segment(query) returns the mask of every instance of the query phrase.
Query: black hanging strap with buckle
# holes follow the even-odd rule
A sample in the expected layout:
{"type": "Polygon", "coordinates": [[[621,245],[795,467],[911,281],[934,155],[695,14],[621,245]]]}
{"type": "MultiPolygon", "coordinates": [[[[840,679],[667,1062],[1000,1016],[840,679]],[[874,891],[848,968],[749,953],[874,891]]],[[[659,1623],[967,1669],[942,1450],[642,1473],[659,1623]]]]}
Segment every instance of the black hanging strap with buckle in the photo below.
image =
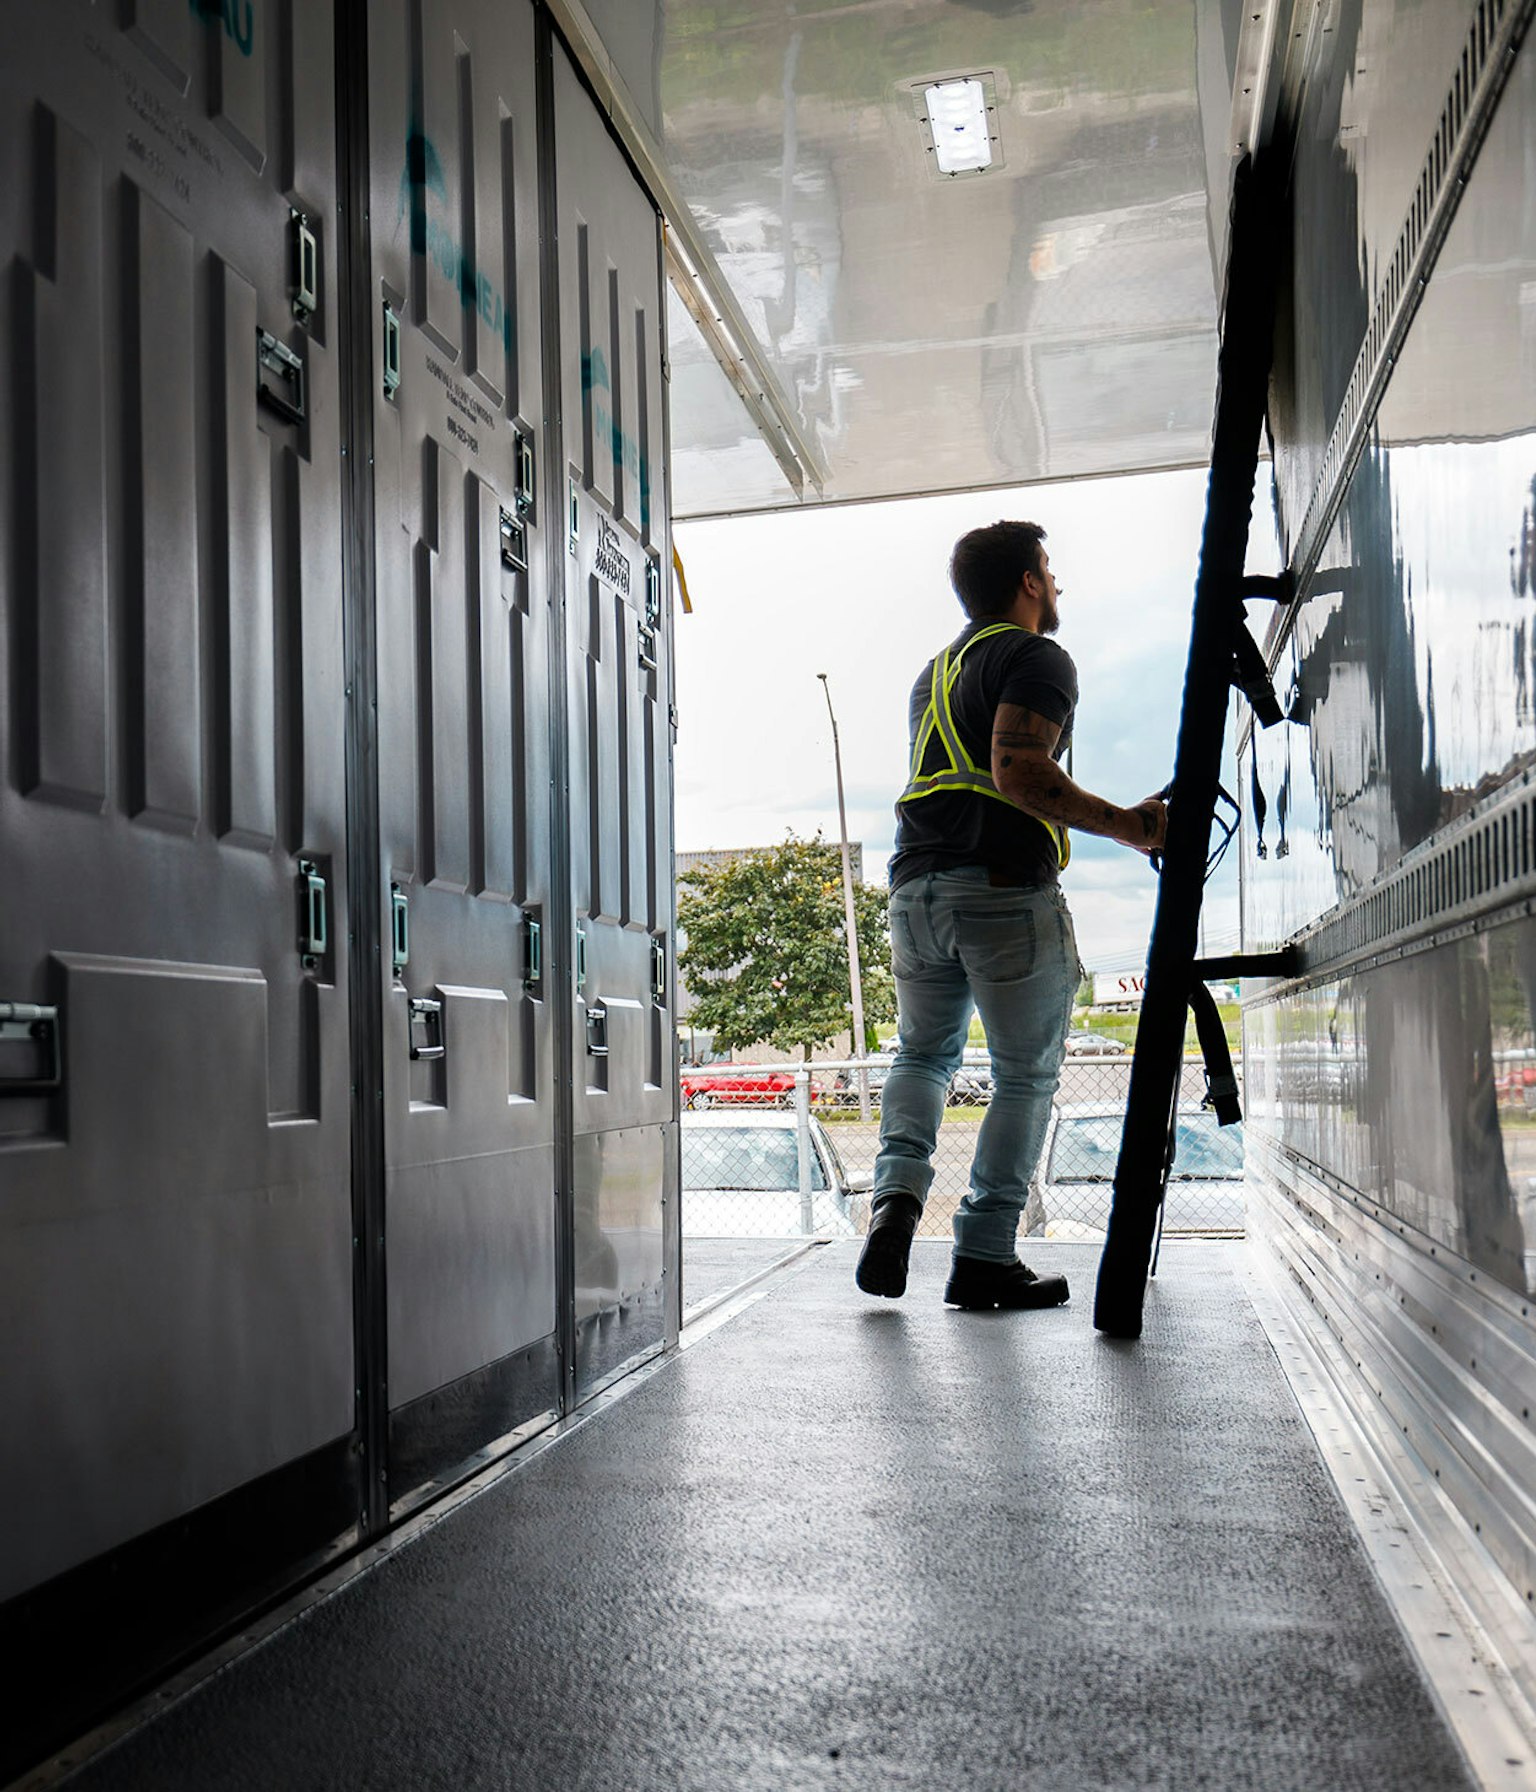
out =
{"type": "Polygon", "coordinates": [[[1240,1094],[1223,1023],[1214,997],[1204,982],[1198,980],[1191,985],[1189,1000],[1203,1057],[1207,1091],[1203,1105],[1214,1108],[1219,1125],[1224,1126],[1240,1122],[1242,1118],[1240,1094]]]}
{"type": "Polygon", "coordinates": [[[1248,700],[1261,727],[1270,728],[1285,719],[1262,653],[1245,623],[1240,623],[1234,635],[1234,663],[1232,681],[1248,700]]]}

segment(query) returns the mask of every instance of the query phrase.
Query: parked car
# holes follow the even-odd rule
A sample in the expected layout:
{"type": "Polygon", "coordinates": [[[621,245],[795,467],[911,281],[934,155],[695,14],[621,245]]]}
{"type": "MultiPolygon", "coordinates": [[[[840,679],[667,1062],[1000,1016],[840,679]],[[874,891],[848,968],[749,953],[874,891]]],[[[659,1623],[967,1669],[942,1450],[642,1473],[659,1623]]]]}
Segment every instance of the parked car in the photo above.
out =
{"type": "Polygon", "coordinates": [[[682,1232],[691,1237],[859,1236],[867,1227],[871,1175],[848,1174],[826,1128],[814,1116],[808,1121],[811,1151],[809,1227],[799,1181],[799,1148],[796,1117],[790,1113],[685,1113],[681,1126],[682,1186],[682,1232]]]}
{"type": "MultiPolygon", "coordinates": [[[[1048,1229],[1068,1236],[1077,1227],[1100,1232],[1106,1227],[1124,1117],[1123,1105],[1070,1105],[1053,1108],[1044,1151],[1044,1202],[1048,1229]]],[[[1165,1230],[1240,1231],[1244,1223],[1242,1126],[1220,1127],[1213,1111],[1198,1109],[1178,1116],[1174,1165],[1165,1200],[1165,1230]]]]}
{"type": "Polygon", "coordinates": [[[1067,1034],[1065,1049],[1068,1056],[1129,1056],[1132,1049],[1121,1040],[1112,1036],[1075,1028],[1067,1034]]]}
{"type": "Polygon", "coordinates": [[[685,1108],[702,1110],[719,1105],[787,1108],[793,1104],[794,1068],[735,1066],[727,1064],[683,1068],[680,1078],[681,1097],[685,1108]]]}
{"type": "MultiPolygon", "coordinates": [[[[831,1089],[827,1091],[813,1087],[812,1098],[837,1107],[857,1107],[859,1100],[859,1071],[845,1066],[835,1073],[831,1089]]],[[[871,1101],[878,1107],[881,1092],[894,1060],[893,1053],[881,1053],[870,1056],[866,1061],[865,1075],[871,1101]]]]}
{"type": "Polygon", "coordinates": [[[946,1097],[947,1106],[987,1105],[991,1101],[994,1091],[990,1058],[983,1062],[965,1061],[952,1077],[946,1097]]]}

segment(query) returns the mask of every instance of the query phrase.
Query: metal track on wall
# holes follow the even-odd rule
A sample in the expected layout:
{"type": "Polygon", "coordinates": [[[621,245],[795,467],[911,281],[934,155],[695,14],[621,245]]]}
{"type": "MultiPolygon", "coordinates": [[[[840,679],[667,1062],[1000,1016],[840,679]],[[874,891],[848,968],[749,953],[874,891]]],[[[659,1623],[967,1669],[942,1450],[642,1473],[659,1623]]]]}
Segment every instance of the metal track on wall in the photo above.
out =
{"type": "Polygon", "coordinates": [[[1274,620],[1265,646],[1273,668],[1291,631],[1361,455],[1380,404],[1528,26],[1536,12],[1536,0],[1477,0],[1458,63],[1392,256],[1381,279],[1368,326],[1290,557],[1296,597],[1274,620]]]}
{"type": "Polygon", "coordinates": [[[1300,977],[1272,985],[1248,999],[1247,1007],[1261,1006],[1307,985],[1433,948],[1493,924],[1536,912],[1536,770],[1533,766],[1478,803],[1436,836],[1409,852],[1399,864],[1294,939],[1303,966],[1300,977]]]}

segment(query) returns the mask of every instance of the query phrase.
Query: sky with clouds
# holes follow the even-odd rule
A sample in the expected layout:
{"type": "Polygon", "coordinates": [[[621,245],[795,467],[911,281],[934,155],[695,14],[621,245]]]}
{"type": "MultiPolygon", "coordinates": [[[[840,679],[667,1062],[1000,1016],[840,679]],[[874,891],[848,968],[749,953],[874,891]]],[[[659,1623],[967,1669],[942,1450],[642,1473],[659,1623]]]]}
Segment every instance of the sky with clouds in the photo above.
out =
{"type": "MultiPolygon", "coordinates": [[[[832,734],[818,672],[827,672],[839,726],[850,837],[863,842],[865,877],[883,878],[894,835],[894,802],[906,776],[906,709],[911,684],[922,666],[964,623],[945,571],[952,543],[965,530],[1007,516],[1040,522],[1062,594],[1060,640],[1077,663],[1080,686],[1074,749],[1076,780],[1113,802],[1130,803],[1163,786],[1171,772],[1204,501],[1205,472],[1189,471],[676,525],[676,540],[695,610],[677,622],[676,838],[679,850],[766,845],[794,833],[838,838],[832,734]]],[[[1074,835],[1072,862],[1063,875],[1084,962],[1092,969],[1140,968],[1152,919],[1156,880],[1142,856],[1092,836],[1074,835]]],[[[1206,895],[1206,948],[1237,944],[1236,851],[1206,895]]],[[[1250,569],[1267,570],[1262,554],[1250,553],[1250,569]]]]}

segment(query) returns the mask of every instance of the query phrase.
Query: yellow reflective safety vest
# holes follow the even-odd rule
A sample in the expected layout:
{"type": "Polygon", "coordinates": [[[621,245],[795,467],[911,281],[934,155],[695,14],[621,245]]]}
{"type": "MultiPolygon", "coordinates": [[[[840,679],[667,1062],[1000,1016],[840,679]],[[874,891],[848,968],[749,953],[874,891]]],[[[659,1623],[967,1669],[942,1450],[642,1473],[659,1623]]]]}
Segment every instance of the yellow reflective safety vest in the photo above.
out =
{"type": "Polygon", "coordinates": [[[980,630],[956,653],[948,646],[934,659],[929,701],[914,738],[909,779],[897,802],[908,803],[943,792],[964,791],[1002,801],[1046,830],[1055,844],[1058,866],[1065,867],[1071,858],[1068,829],[1018,809],[998,790],[987,769],[976,765],[967,751],[954,720],[950,698],[966,654],[975,644],[1006,632],[1028,632],[1011,623],[997,623],[980,630]]]}

